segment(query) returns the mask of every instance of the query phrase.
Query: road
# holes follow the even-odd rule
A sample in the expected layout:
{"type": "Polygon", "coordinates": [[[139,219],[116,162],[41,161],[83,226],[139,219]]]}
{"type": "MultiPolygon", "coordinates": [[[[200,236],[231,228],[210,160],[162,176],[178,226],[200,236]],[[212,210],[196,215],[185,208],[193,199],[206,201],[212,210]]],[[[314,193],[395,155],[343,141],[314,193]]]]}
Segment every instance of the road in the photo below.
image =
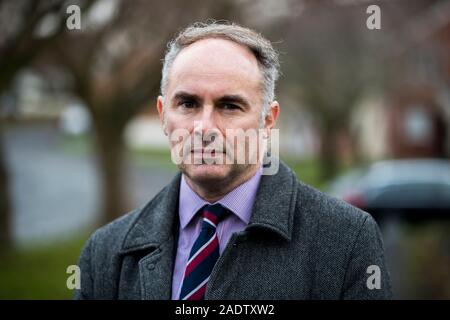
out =
{"type": "MultiPolygon", "coordinates": [[[[53,125],[34,124],[6,127],[5,137],[6,160],[10,176],[13,213],[13,219],[12,223],[14,239],[20,245],[26,245],[41,242],[52,242],[63,237],[69,237],[89,228],[95,220],[100,208],[99,198],[100,190],[99,178],[94,155],[83,153],[67,153],[61,146],[62,135],[57,127],[53,125]]],[[[170,181],[174,173],[167,170],[156,168],[144,168],[129,163],[126,175],[131,205],[134,207],[144,204],[170,181]]]]}

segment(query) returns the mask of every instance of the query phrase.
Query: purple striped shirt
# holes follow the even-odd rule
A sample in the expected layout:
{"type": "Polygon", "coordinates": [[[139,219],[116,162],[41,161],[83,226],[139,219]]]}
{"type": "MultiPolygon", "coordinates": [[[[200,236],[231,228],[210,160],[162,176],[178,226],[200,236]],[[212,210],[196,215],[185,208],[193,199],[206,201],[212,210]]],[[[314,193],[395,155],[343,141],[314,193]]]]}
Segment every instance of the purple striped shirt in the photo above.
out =
{"type": "MultiPolygon", "coordinates": [[[[180,186],[179,203],[179,219],[180,223],[178,245],[172,281],[172,300],[178,300],[181,288],[184,271],[188,260],[190,251],[192,246],[200,232],[202,222],[201,215],[196,213],[206,204],[211,204],[203,199],[189,187],[185,180],[184,175],[182,175],[180,186]]],[[[249,222],[256,194],[259,184],[262,172],[262,166],[253,177],[228,193],[221,199],[215,202],[220,204],[230,210],[232,214],[228,215],[224,220],[220,222],[217,228],[217,233],[219,241],[219,251],[222,253],[233,233],[244,230],[249,222]]]]}

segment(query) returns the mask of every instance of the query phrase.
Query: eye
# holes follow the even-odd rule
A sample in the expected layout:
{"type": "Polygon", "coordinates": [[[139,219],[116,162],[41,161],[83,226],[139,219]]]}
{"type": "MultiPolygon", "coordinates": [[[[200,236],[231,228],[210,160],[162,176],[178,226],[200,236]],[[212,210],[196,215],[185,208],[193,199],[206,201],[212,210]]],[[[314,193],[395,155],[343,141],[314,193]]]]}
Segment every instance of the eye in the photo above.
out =
{"type": "Polygon", "coordinates": [[[222,108],[226,110],[236,110],[241,109],[240,107],[234,104],[228,103],[226,103],[222,105],[222,108]]]}
{"type": "Polygon", "coordinates": [[[179,106],[180,106],[187,109],[191,109],[195,107],[195,102],[187,100],[183,101],[182,100],[179,104],[179,106]]]}

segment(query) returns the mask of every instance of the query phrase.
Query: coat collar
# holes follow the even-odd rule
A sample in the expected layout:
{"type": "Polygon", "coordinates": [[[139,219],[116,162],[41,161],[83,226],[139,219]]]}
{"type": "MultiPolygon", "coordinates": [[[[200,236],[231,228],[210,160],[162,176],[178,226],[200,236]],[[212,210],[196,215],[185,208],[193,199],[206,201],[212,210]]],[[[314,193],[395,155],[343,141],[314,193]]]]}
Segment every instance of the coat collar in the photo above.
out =
{"type": "Polygon", "coordinates": [[[123,252],[140,250],[152,246],[156,247],[172,238],[174,234],[174,229],[177,225],[178,209],[178,202],[181,174],[179,171],[169,184],[152,199],[140,212],[125,237],[122,247],[123,252]]]}
{"type": "Polygon", "coordinates": [[[274,175],[263,175],[261,179],[253,208],[253,212],[248,226],[246,230],[261,229],[274,233],[289,241],[291,240],[292,231],[292,227],[297,195],[297,190],[296,186],[297,180],[295,175],[289,167],[280,160],[278,172],[274,175]]]}
{"type": "MultiPolygon", "coordinates": [[[[275,233],[287,240],[291,240],[293,217],[297,193],[295,173],[280,160],[279,171],[274,175],[263,175],[261,178],[255,201],[251,218],[247,230],[260,229],[275,233]]],[[[122,248],[122,252],[126,252],[145,249],[149,247],[158,247],[173,237],[175,228],[178,224],[178,205],[181,173],[177,173],[170,183],[151,201],[142,209],[125,237],[122,248]]]]}

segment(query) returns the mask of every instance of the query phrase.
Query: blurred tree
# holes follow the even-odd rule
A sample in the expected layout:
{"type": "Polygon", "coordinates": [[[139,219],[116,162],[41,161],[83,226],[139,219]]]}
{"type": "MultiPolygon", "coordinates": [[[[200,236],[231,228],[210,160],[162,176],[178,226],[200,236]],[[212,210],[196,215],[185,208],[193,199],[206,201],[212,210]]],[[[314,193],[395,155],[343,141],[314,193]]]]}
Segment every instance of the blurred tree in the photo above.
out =
{"type": "MultiPolygon", "coordinates": [[[[11,217],[11,205],[9,189],[9,179],[8,174],[7,167],[5,163],[5,158],[3,152],[3,146],[1,141],[0,143],[0,255],[4,253],[10,249],[12,244],[11,217]]],[[[0,132],[0,139],[2,139],[2,136],[0,132]]]]}
{"type": "Polygon", "coordinates": [[[302,101],[304,106],[313,116],[320,133],[321,147],[320,151],[321,171],[324,178],[329,178],[335,174],[339,165],[338,146],[338,137],[343,133],[350,138],[349,124],[351,112],[366,87],[369,74],[367,59],[369,47],[364,47],[364,37],[362,33],[365,27],[361,18],[361,8],[339,6],[322,2],[320,5],[310,5],[302,10],[301,17],[294,15],[290,16],[285,33],[287,37],[283,50],[288,52],[285,64],[285,81],[291,93],[302,101]]]}
{"type": "Polygon", "coordinates": [[[123,132],[128,122],[146,106],[153,105],[159,90],[161,67],[161,60],[164,55],[166,42],[181,28],[195,21],[203,21],[208,18],[229,18],[233,15],[232,5],[224,1],[209,2],[205,0],[193,2],[169,0],[164,2],[135,0],[137,1],[98,1],[89,12],[82,12],[82,30],[65,31],[64,37],[60,38],[57,44],[49,49],[42,59],[40,63],[57,65],[69,73],[73,81],[74,93],[83,100],[92,118],[98,150],[99,169],[101,173],[103,194],[101,216],[98,222],[101,225],[121,215],[128,209],[126,201],[125,183],[123,179],[124,167],[124,147],[123,132]]]}
{"type": "Polygon", "coordinates": [[[60,20],[58,26],[55,27],[52,33],[42,37],[36,34],[36,31],[46,18],[53,14],[57,14],[62,10],[63,1],[16,1],[11,0],[0,3],[0,70],[0,92],[4,92],[9,86],[18,71],[30,63],[40,50],[42,48],[57,37],[63,31],[64,23],[60,20]]]}
{"type": "MultiPolygon", "coordinates": [[[[9,0],[0,2],[0,98],[10,86],[16,75],[19,70],[29,65],[33,60],[45,47],[49,46],[62,34],[65,24],[65,20],[61,18],[64,7],[64,1],[50,0],[46,1],[9,0]]],[[[12,243],[11,226],[11,204],[9,192],[8,173],[4,156],[1,131],[0,132],[0,252],[10,248],[12,243]]],[[[92,1],[85,1],[81,4],[84,9],[91,5],[92,1]]],[[[0,118],[0,124],[4,121],[0,118]]]]}

